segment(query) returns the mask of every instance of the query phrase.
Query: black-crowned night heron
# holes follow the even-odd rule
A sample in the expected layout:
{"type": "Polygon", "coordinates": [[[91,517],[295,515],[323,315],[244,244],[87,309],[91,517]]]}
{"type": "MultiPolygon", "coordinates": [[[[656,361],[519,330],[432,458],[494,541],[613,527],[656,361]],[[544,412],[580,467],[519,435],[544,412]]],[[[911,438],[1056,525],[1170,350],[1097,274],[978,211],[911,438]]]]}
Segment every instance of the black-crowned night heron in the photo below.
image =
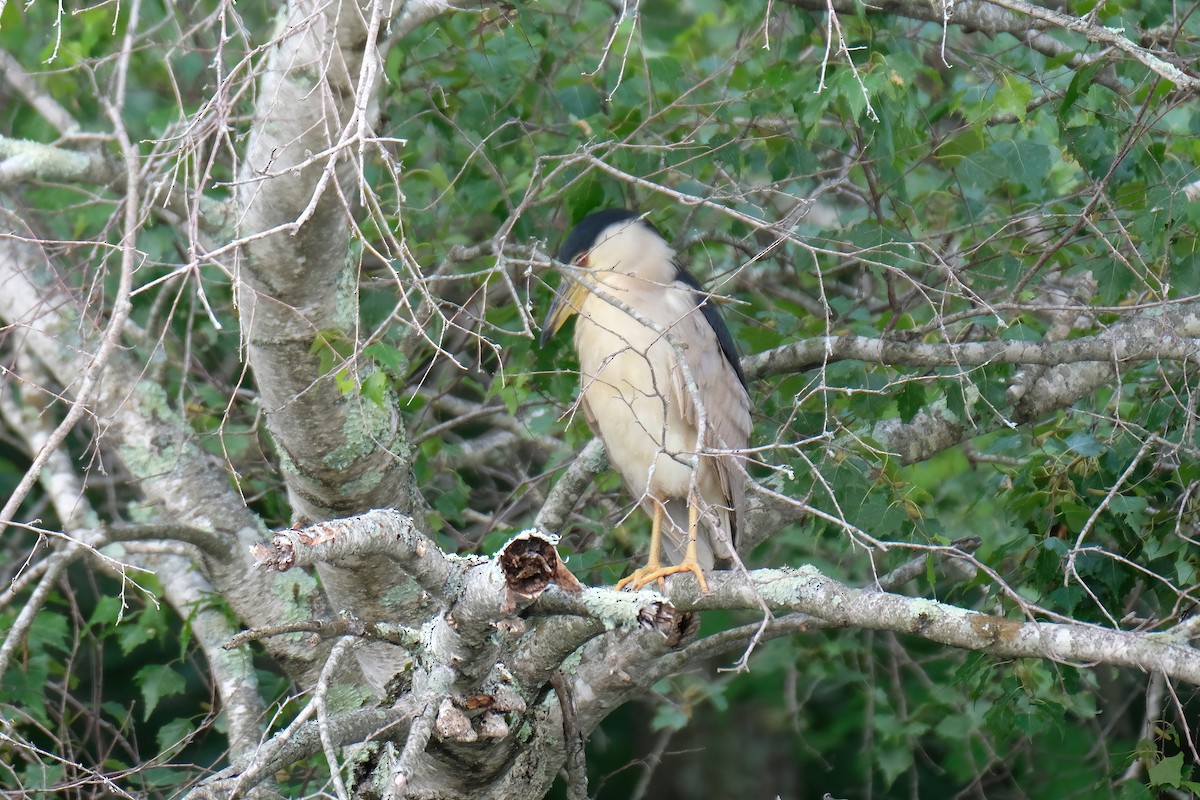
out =
{"type": "Polygon", "coordinates": [[[635,589],[678,572],[692,572],[705,592],[708,588],[703,572],[732,555],[745,488],[744,452],[751,428],[750,402],[734,343],[715,305],[696,279],[675,262],[675,252],[655,228],[634,212],[616,208],[587,216],[569,233],[558,259],[582,268],[575,278],[565,278],[541,331],[543,346],[573,313],[579,315],[573,338],[580,362],[581,389],[579,403],[593,432],[602,439],[610,459],[627,488],[653,520],[648,563],[617,584],[635,589]],[[665,549],[668,563],[660,562],[660,549],[665,549]]]}

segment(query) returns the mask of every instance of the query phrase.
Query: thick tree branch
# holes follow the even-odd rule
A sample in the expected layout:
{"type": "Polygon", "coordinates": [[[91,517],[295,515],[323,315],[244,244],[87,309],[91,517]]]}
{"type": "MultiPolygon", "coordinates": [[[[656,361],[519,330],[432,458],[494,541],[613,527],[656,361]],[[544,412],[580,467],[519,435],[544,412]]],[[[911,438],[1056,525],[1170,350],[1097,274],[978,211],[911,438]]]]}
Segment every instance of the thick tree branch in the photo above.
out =
{"type": "Polygon", "coordinates": [[[931,600],[849,587],[823,575],[816,567],[807,566],[793,570],[755,570],[750,585],[733,575],[716,575],[710,578],[710,593],[703,595],[687,582],[673,583],[669,595],[673,604],[682,611],[718,608],[757,608],[761,598],[773,611],[802,612],[834,624],[910,634],[947,645],[984,652],[1000,658],[1044,658],[1085,667],[1102,663],[1157,672],[1195,684],[1200,684],[1200,651],[1175,637],[1151,633],[1131,633],[1081,624],[1022,622],[976,612],[931,600]]]}
{"type": "MultiPolygon", "coordinates": [[[[1082,55],[1073,47],[1049,35],[1049,28],[1080,34],[1089,41],[1114,47],[1127,53],[1151,70],[1187,91],[1195,91],[1200,82],[1185,73],[1167,57],[1136,44],[1120,30],[1108,28],[1076,17],[1019,0],[996,0],[989,2],[970,0],[943,5],[915,0],[889,0],[864,6],[855,0],[783,0],[789,4],[820,13],[832,10],[836,13],[852,15],[862,13],[890,16],[900,16],[944,26],[953,25],[994,36],[1001,33],[1010,34],[1034,50],[1050,58],[1061,59],[1077,70],[1094,62],[1095,57],[1082,55]]],[[[1098,83],[1119,94],[1126,94],[1129,90],[1113,74],[1102,72],[1093,78],[1098,83]]]]}
{"type": "MultiPolygon", "coordinates": [[[[344,369],[355,385],[362,377],[354,356],[342,353],[344,346],[357,351],[357,266],[350,257],[351,223],[356,211],[363,148],[370,147],[384,50],[377,37],[389,19],[381,14],[401,10],[377,0],[322,2],[295,0],[288,4],[286,33],[272,44],[261,83],[237,192],[243,259],[238,290],[243,335],[271,432],[280,451],[295,517],[306,522],[343,516],[383,504],[411,512],[420,501],[409,474],[411,452],[394,406],[382,407],[340,387],[334,373],[344,369]],[[322,374],[322,355],[335,365],[322,374]]],[[[331,580],[340,605],[355,607],[352,581],[331,580]]]]}
{"type": "MultiPolygon", "coordinates": [[[[769,638],[831,626],[895,631],[960,648],[983,652],[998,658],[1039,658],[1085,666],[1103,663],[1140,669],[1195,683],[1200,681],[1200,652],[1179,637],[1161,634],[1131,633],[1078,624],[1022,622],[984,614],[922,598],[907,597],[871,589],[854,589],[828,578],[811,566],[795,570],[760,570],[751,572],[752,584],[731,573],[710,574],[710,593],[702,594],[686,581],[672,581],[668,595],[679,611],[719,608],[757,609],[761,597],[775,612],[787,612],[787,616],[769,623],[769,638]]],[[[625,635],[639,641],[622,647],[607,636],[589,643],[577,677],[580,689],[587,687],[587,699],[576,709],[582,720],[594,725],[607,714],[611,702],[623,702],[665,675],[683,670],[694,661],[741,646],[761,627],[757,624],[721,633],[674,653],[662,645],[663,638],[631,632],[625,635]],[[627,662],[632,653],[639,666],[627,662]]],[[[546,597],[540,605],[564,601],[558,594],[546,597]]]]}
{"type": "MultiPolygon", "coordinates": [[[[462,558],[443,554],[430,539],[412,536],[410,520],[394,510],[379,510],[354,518],[278,533],[272,549],[260,548],[259,557],[266,568],[285,569],[326,559],[337,561],[362,557],[365,552],[388,555],[401,570],[429,573],[421,578],[443,609],[424,624],[418,637],[424,647],[412,653],[410,690],[404,695],[423,709],[438,709],[432,735],[455,755],[455,774],[480,776],[512,763],[513,719],[547,714],[546,708],[527,709],[528,700],[543,694],[545,685],[570,651],[596,632],[613,629],[649,630],[661,642],[677,618],[657,595],[597,589],[577,590],[574,580],[561,566],[549,540],[530,531],[513,538],[494,559],[462,558]],[[568,617],[559,626],[544,625],[533,649],[520,616],[523,610],[547,595],[581,598],[578,607],[597,622],[578,626],[568,617]],[[567,646],[562,636],[573,639],[567,646]]],[[[389,785],[396,786],[396,777],[418,794],[428,756],[418,758],[407,744],[401,762],[390,774],[389,785]]],[[[562,746],[561,730],[548,740],[562,746]]],[[[562,751],[551,758],[549,777],[553,778],[553,760],[562,758],[562,751]]]]}
{"type": "MultiPolygon", "coordinates": [[[[255,571],[249,549],[259,538],[261,525],[230,486],[224,468],[195,444],[193,431],[170,407],[162,387],[143,379],[141,371],[126,351],[114,350],[97,374],[88,405],[74,404],[79,414],[90,414],[106,448],[112,449],[136,480],[141,492],[165,517],[185,526],[208,530],[223,538],[226,545],[220,557],[208,557],[204,563],[211,580],[237,614],[251,626],[271,624],[296,612],[283,607],[285,597],[302,606],[301,617],[320,616],[326,613],[309,580],[300,573],[263,582],[255,571]]],[[[43,249],[22,234],[0,234],[0,317],[21,333],[23,346],[61,384],[74,387],[96,357],[89,352],[101,335],[80,322],[90,317],[62,287],[43,249]]],[[[314,650],[282,639],[271,643],[272,651],[299,681],[314,665],[314,650]]],[[[23,229],[9,217],[5,218],[9,231],[23,229]]]]}
{"type": "Polygon", "coordinates": [[[0,136],[0,189],[31,181],[74,183],[84,183],[106,185],[115,181],[123,174],[112,160],[101,154],[75,151],[29,141],[0,136]]]}
{"type": "Polygon", "coordinates": [[[1200,88],[1200,80],[1184,73],[1180,68],[1127,38],[1122,29],[1109,28],[1054,10],[1019,0],[987,0],[990,4],[1002,7],[1065,30],[1083,35],[1088,41],[1110,45],[1128,54],[1152,71],[1186,91],[1193,92],[1200,88]]]}
{"type": "MultiPolygon", "coordinates": [[[[650,669],[650,677],[654,680],[683,671],[691,665],[711,658],[747,648],[755,643],[819,629],[835,627],[835,623],[801,612],[793,612],[785,615],[730,628],[703,638],[658,660],[650,669]]],[[[937,558],[937,568],[940,572],[972,574],[975,566],[966,560],[966,555],[977,549],[981,543],[980,537],[968,536],[954,542],[950,548],[931,554],[920,554],[878,579],[875,585],[868,587],[868,591],[895,591],[909,581],[927,574],[930,555],[937,558]]]]}
{"type": "MultiPolygon", "coordinates": [[[[419,638],[427,643],[406,696],[419,709],[440,708],[431,734],[454,753],[461,742],[473,745],[456,756],[487,770],[484,764],[511,763],[502,754],[512,729],[503,715],[527,713],[515,695],[489,719],[467,717],[473,697],[505,697],[509,680],[527,696],[548,681],[556,668],[562,671],[562,691],[575,695],[574,729],[585,734],[628,698],[645,690],[651,681],[685,666],[679,659],[707,657],[713,645],[676,650],[695,635],[694,610],[766,607],[789,616],[769,627],[771,636],[818,627],[841,626],[894,631],[1003,658],[1026,657],[1089,665],[1100,663],[1157,671],[1174,678],[1200,683],[1200,653],[1176,637],[1122,632],[1086,625],[1018,621],[979,613],[935,601],[848,587],[809,567],[793,570],[757,570],[749,583],[738,573],[710,573],[710,593],[703,594],[689,581],[671,580],[666,600],[654,592],[627,593],[591,588],[577,595],[550,589],[513,605],[510,589],[491,563],[460,561],[440,553],[429,539],[411,537],[411,523],[400,513],[381,509],[358,518],[280,534],[268,561],[278,569],[323,558],[347,558],[367,551],[387,553],[406,569],[429,568],[431,589],[443,586],[443,603],[454,610],[432,618],[419,638]],[[522,606],[530,604],[538,615],[550,615],[525,637],[495,636],[522,606]],[[523,665],[510,678],[492,668],[499,661],[523,665]],[[474,745],[494,730],[496,748],[474,745]],[[561,661],[576,650],[583,657],[567,667],[561,661]],[[666,614],[673,621],[665,628],[656,620],[666,614]]],[[[388,770],[392,786],[420,787],[423,759],[415,755],[427,742],[424,731],[404,748],[403,766],[388,770]]],[[[534,749],[542,767],[560,764],[566,753],[562,729],[534,749]]],[[[742,631],[713,640],[723,651],[744,638],[742,631]]],[[[901,582],[912,577],[916,568],[910,565],[883,580],[901,582]]],[[[497,792],[511,773],[503,773],[488,785],[497,792]]],[[[537,717],[549,710],[541,704],[530,712],[537,717]]],[[[560,708],[555,724],[562,725],[560,708]]]]}
{"type": "Polygon", "coordinates": [[[481,560],[476,558],[463,558],[444,554],[434,541],[417,529],[412,518],[393,509],[377,509],[355,517],[328,521],[302,529],[278,531],[269,546],[262,544],[255,547],[255,556],[260,566],[279,571],[325,563],[353,562],[364,557],[385,555],[396,561],[396,566],[416,579],[425,591],[444,602],[449,599],[454,589],[453,583],[461,578],[463,571],[481,560]]]}
{"type": "MultiPolygon", "coordinates": [[[[198,787],[185,795],[184,800],[233,800],[271,774],[322,749],[320,725],[315,721],[308,721],[292,729],[283,730],[250,755],[237,760],[229,767],[207,779],[198,787]]],[[[403,701],[390,708],[358,709],[342,713],[327,720],[326,729],[332,743],[339,746],[370,740],[377,737],[403,735],[416,711],[411,703],[403,701]]]]}
{"type": "Polygon", "coordinates": [[[1020,364],[1057,365],[1084,362],[1104,362],[1116,364],[1161,360],[1200,361],[1200,339],[1192,337],[1172,325],[1165,325],[1156,335],[1139,335],[1141,331],[1122,329],[1074,339],[1054,341],[991,341],[958,343],[914,342],[847,335],[804,340],[745,358],[742,363],[747,376],[757,378],[806,370],[830,361],[850,359],[879,364],[928,368],[945,367],[972,367],[993,364],[1020,364]]]}
{"type": "Polygon", "coordinates": [[[26,101],[33,108],[63,136],[70,136],[80,131],[81,127],[79,123],[66,109],[38,84],[35,78],[22,67],[19,61],[6,51],[0,49],[0,72],[3,76],[4,81],[14,88],[26,101]]]}
{"type": "MultiPolygon", "coordinates": [[[[1066,407],[1113,381],[1117,373],[1114,362],[1083,360],[1049,367],[1019,396],[1008,419],[1000,419],[989,409],[978,413],[975,408],[978,397],[971,386],[967,386],[966,419],[950,410],[940,401],[924,408],[908,424],[896,419],[880,421],[871,430],[869,435],[887,451],[897,455],[902,463],[916,463],[965,440],[1004,426],[1032,422],[1055,410],[1066,407]]],[[[1156,309],[1113,324],[1100,338],[1110,343],[1134,343],[1159,339],[1168,341],[1167,349],[1179,347],[1178,356],[1186,355],[1186,343],[1200,336],[1200,314],[1195,303],[1188,303],[1166,309],[1156,309]]],[[[1047,348],[1066,346],[1068,351],[1075,340],[1045,342],[1047,348]]],[[[1132,344],[1125,352],[1130,355],[1138,349],[1132,344]]]]}
{"type": "MultiPolygon", "coordinates": [[[[280,455],[294,518],[305,522],[341,517],[386,505],[414,514],[424,503],[410,473],[412,451],[390,393],[380,405],[357,392],[363,378],[358,360],[358,266],[351,257],[351,232],[361,195],[358,185],[369,151],[376,147],[373,131],[387,43],[379,38],[399,12],[398,29],[402,33],[447,7],[439,3],[388,4],[380,0],[294,0],[287,5],[285,32],[271,45],[260,84],[236,194],[240,235],[238,299],[242,333],[269,429],[280,455]],[[345,392],[337,376],[341,371],[353,388],[345,392]]],[[[319,567],[324,589],[335,610],[351,612],[366,619],[396,616],[407,619],[421,616],[421,591],[412,583],[397,588],[396,572],[382,559],[319,567]],[[382,587],[394,587],[387,598],[382,587]]],[[[377,691],[405,664],[384,644],[373,644],[354,653],[377,691]]]]}

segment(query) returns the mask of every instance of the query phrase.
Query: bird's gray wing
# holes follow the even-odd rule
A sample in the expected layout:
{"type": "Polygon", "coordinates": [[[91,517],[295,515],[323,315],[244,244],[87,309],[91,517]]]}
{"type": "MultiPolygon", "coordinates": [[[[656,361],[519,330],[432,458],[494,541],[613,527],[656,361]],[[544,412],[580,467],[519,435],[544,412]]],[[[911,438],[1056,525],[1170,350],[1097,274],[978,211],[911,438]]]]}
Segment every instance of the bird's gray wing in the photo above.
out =
{"type": "MultiPolygon", "coordinates": [[[[689,388],[687,379],[682,370],[673,370],[672,389],[684,420],[695,429],[699,426],[698,404],[704,408],[705,433],[702,445],[706,448],[725,451],[744,451],[748,445],[751,428],[750,400],[740,374],[728,356],[727,347],[701,305],[671,328],[672,338],[678,343],[686,342],[688,346],[683,352],[695,391],[689,388]]],[[[720,482],[724,503],[731,511],[731,535],[736,537],[737,529],[736,515],[743,503],[745,479],[744,457],[730,452],[709,457],[720,482]]]]}

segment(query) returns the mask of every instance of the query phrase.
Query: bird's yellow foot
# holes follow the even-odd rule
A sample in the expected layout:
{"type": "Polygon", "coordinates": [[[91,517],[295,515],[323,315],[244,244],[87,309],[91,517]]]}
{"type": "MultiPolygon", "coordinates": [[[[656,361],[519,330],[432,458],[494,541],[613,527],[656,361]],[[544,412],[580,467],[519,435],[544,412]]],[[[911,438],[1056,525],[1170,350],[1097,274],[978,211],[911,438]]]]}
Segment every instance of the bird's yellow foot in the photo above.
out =
{"type": "Polygon", "coordinates": [[[665,578],[671,575],[686,572],[692,573],[696,578],[702,592],[707,593],[708,589],[707,583],[702,570],[698,563],[685,561],[672,566],[647,565],[636,570],[616,584],[616,589],[620,590],[628,588],[635,591],[640,589],[652,582],[657,580],[661,588],[665,588],[665,578]]]}

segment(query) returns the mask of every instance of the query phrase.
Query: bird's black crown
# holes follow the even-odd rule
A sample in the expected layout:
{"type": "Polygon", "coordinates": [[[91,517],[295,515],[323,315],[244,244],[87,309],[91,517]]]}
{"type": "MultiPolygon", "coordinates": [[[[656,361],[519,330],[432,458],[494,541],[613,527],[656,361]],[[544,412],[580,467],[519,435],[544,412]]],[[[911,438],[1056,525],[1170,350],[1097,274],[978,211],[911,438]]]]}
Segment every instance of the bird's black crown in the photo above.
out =
{"type": "MultiPolygon", "coordinates": [[[[606,228],[621,222],[640,219],[641,213],[624,209],[607,209],[589,215],[576,224],[567,237],[559,253],[558,260],[565,263],[572,263],[578,255],[591,249],[599,236],[606,228]]],[[[658,234],[653,225],[643,219],[641,223],[658,234]]]]}

